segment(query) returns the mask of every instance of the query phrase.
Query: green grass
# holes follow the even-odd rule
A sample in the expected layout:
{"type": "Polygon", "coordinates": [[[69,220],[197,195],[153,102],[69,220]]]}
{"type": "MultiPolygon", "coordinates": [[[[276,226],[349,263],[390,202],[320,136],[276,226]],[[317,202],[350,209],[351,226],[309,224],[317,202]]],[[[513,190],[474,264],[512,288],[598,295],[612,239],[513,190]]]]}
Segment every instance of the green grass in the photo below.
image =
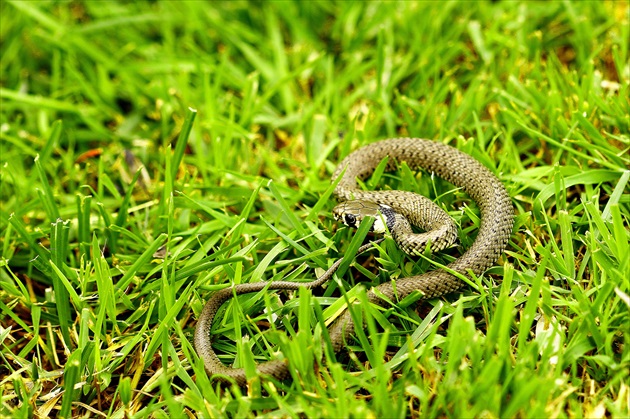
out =
{"type": "MultiPolygon", "coordinates": [[[[629,27],[627,2],[378,3],[374,2],[2,2],[0,7],[1,59],[0,188],[1,417],[125,417],[627,417],[629,401],[629,255],[629,27]],[[343,353],[332,354],[324,327],[340,313],[348,299],[362,303],[369,286],[434,268],[431,260],[404,257],[390,241],[352,264],[323,290],[245,295],[230,303],[214,324],[215,348],[224,362],[253,370],[254,363],[277,358],[288,359],[294,379],[283,382],[252,376],[248,388],[224,387],[208,379],[191,343],[198,314],[213,291],[231,284],[265,280],[311,280],[347,251],[354,232],[333,228],[330,175],[339,160],[363,144],[393,136],[418,136],[448,143],[476,157],[500,177],[512,196],[517,215],[513,237],[502,261],[459,293],[418,305],[412,297],[385,308],[353,305],[353,313],[366,324],[343,353]]],[[[457,220],[462,247],[472,244],[478,223],[478,209],[448,183],[403,169],[368,186],[415,190],[437,200],[457,220]]],[[[441,264],[457,256],[457,250],[432,257],[441,264]]]]}

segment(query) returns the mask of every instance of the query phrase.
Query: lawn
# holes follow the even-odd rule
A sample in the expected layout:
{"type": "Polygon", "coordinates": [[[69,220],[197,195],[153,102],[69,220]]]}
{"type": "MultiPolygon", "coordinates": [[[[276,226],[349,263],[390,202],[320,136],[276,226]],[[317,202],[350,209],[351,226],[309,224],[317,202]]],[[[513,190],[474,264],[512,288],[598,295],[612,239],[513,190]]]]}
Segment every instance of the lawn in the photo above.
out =
{"type": "Polygon", "coordinates": [[[630,322],[629,2],[381,2],[9,1],[0,2],[1,87],[0,158],[0,388],[2,417],[400,417],[625,417],[629,416],[630,322]],[[247,294],[227,303],[212,327],[215,349],[223,362],[250,371],[246,388],[209,379],[192,345],[193,329],[205,303],[215,291],[232,284],[274,280],[311,281],[365,237],[334,223],[331,174],[339,160],[362,145],[394,136],[420,137],[449,144],[475,157],[499,177],[511,195],[516,214],[514,230],[504,256],[482,276],[471,278],[462,292],[422,302],[417,295],[381,308],[365,303],[366,290],[381,283],[424,272],[454,259],[475,240],[480,211],[460,190],[426,172],[413,173],[404,166],[365,187],[413,190],[434,199],[458,224],[460,247],[428,257],[410,258],[397,249],[392,240],[351,261],[323,289],[247,294]],[[332,352],[325,327],[343,311],[347,303],[364,324],[341,353],[332,352]],[[289,363],[292,379],[280,381],[255,374],[255,363],[277,358],[289,363]]]}

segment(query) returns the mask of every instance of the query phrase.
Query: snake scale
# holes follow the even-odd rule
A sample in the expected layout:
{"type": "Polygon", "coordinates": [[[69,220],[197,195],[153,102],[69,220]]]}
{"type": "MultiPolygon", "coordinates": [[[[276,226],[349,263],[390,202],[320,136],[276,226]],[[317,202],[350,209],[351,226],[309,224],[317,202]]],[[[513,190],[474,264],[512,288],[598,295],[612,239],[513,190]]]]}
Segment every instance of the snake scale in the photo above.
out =
{"type": "MultiPolygon", "coordinates": [[[[396,138],[376,142],[361,148],[347,156],[337,167],[332,177],[333,181],[339,181],[333,193],[341,203],[333,210],[334,217],[349,225],[356,225],[365,214],[375,217],[374,230],[385,230],[385,225],[403,251],[410,254],[421,253],[429,242],[433,251],[448,247],[457,235],[455,226],[446,213],[428,199],[407,191],[366,191],[359,188],[357,181],[368,178],[384,158],[388,157],[387,170],[393,170],[400,163],[405,162],[412,169],[424,169],[448,181],[468,194],[480,208],[481,220],[476,240],[465,253],[447,266],[449,270],[465,275],[479,275],[496,263],[506,246],[512,231],[514,215],[510,197],[498,178],[474,158],[450,146],[428,140],[413,138],[396,138]],[[413,234],[409,222],[425,230],[424,234],[413,234]]],[[[233,296],[263,290],[294,290],[300,287],[315,288],[331,278],[343,259],[339,259],[320,277],[308,283],[281,281],[240,284],[217,292],[206,304],[199,318],[195,331],[195,347],[209,375],[232,380],[242,386],[248,383],[244,369],[227,367],[219,359],[212,348],[210,331],[213,320],[220,307],[233,296]]],[[[384,283],[367,292],[369,301],[383,306],[384,302],[378,295],[394,301],[401,299],[418,290],[426,300],[459,290],[464,283],[446,270],[440,269],[419,275],[396,280],[395,286],[390,282],[384,283]]],[[[348,337],[354,332],[355,325],[347,308],[329,329],[330,341],[335,352],[339,351],[348,337]]],[[[260,374],[282,379],[289,377],[288,364],[280,359],[258,364],[257,369],[260,374]]],[[[370,243],[360,247],[358,254],[370,249],[370,243]]]]}

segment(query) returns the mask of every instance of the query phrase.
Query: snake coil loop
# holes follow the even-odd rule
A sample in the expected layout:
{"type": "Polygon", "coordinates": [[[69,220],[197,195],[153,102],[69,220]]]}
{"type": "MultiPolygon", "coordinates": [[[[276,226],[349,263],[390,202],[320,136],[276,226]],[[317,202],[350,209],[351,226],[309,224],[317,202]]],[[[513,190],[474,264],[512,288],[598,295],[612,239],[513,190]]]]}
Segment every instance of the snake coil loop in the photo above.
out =
{"type": "MultiPolygon", "coordinates": [[[[509,194],[494,174],[472,157],[450,146],[428,140],[413,138],[397,138],[376,142],[361,148],[347,156],[338,166],[333,175],[333,182],[341,175],[334,194],[341,203],[332,212],[347,225],[356,226],[363,215],[380,215],[385,221],[381,227],[375,222],[374,230],[387,227],[402,250],[409,254],[419,254],[429,242],[433,250],[445,248],[458,236],[453,222],[443,210],[425,197],[406,191],[364,191],[357,186],[357,179],[367,179],[384,158],[389,157],[387,170],[394,170],[396,162],[406,162],[411,169],[426,169],[462,189],[477,203],[481,213],[480,227],[475,241],[465,253],[447,266],[448,270],[439,269],[415,276],[398,279],[394,288],[390,282],[381,284],[368,292],[368,300],[377,304],[385,304],[380,295],[392,300],[402,299],[414,291],[420,291],[426,300],[459,290],[464,283],[448,271],[453,271],[466,276],[470,273],[480,275],[497,261],[506,247],[513,228],[514,213],[509,194]],[[414,235],[409,224],[420,226],[425,231],[424,235],[414,235]],[[391,220],[383,207],[392,208],[395,219],[391,220]]],[[[209,375],[232,379],[241,387],[247,383],[244,369],[226,367],[218,358],[211,345],[210,329],[215,315],[224,302],[236,295],[260,291],[266,288],[270,290],[294,290],[302,286],[312,288],[320,285],[329,279],[341,263],[341,258],[321,277],[306,284],[284,281],[241,284],[219,291],[208,300],[199,318],[195,331],[195,347],[209,375]]],[[[339,351],[356,326],[347,309],[328,330],[334,351],[339,351]]],[[[289,376],[288,365],[281,361],[270,361],[257,365],[258,373],[282,379],[289,376]]],[[[370,243],[359,248],[360,253],[370,248],[370,243]]]]}

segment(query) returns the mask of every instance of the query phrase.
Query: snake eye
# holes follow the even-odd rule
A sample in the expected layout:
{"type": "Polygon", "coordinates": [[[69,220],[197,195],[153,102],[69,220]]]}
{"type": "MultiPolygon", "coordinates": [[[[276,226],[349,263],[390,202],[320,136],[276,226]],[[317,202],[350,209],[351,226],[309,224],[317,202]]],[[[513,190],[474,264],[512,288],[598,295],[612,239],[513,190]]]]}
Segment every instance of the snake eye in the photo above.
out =
{"type": "Polygon", "coordinates": [[[354,227],[356,223],[356,218],[354,215],[350,214],[346,214],[344,217],[345,224],[349,226],[354,227]]]}

